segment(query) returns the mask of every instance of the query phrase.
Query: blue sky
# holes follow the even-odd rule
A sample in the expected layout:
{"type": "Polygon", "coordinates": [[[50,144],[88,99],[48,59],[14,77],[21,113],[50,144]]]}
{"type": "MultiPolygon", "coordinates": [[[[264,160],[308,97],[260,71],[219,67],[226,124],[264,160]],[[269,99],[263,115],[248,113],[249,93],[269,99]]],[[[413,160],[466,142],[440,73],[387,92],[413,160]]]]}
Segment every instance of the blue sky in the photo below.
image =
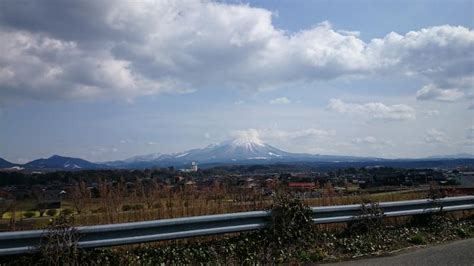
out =
{"type": "Polygon", "coordinates": [[[0,15],[0,113],[0,156],[14,162],[23,162],[56,154],[79,157],[95,161],[115,160],[148,153],[172,153],[223,141],[246,129],[256,132],[263,141],[285,150],[299,152],[389,157],[420,157],[438,154],[474,153],[473,89],[474,55],[474,1],[182,1],[118,1],[113,5],[108,1],[18,1],[9,0],[1,2],[0,15]]]}

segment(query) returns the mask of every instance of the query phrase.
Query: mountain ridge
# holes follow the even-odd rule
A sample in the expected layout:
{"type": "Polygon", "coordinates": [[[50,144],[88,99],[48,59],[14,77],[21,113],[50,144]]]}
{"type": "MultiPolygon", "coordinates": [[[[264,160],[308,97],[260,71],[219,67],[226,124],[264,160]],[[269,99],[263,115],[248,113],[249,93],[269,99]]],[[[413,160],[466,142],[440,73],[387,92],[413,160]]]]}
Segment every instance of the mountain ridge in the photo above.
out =
{"type": "Polygon", "coordinates": [[[337,163],[346,163],[369,162],[376,163],[404,161],[416,162],[417,161],[428,161],[463,159],[474,159],[474,155],[470,154],[459,154],[439,156],[432,156],[424,158],[409,158],[387,159],[375,157],[352,156],[342,155],[328,155],[301,153],[293,153],[281,150],[263,142],[255,136],[244,136],[215,144],[211,144],[203,148],[199,148],[191,149],[183,152],[168,154],[156,153],[134,156],[126,159],[100,163],[92,162],[79,158],[68,157],[56,155],[46,158],[37,159],[24,164],[14,164],[4,159],[0,158],[0,169],[5,169],[20,170],[24,169],[33,170],[74,170],[97,169],[137,169],[174,166],[179,167],[188,167],[194,160],[202,165],[221,164],[258,164],[281,163],[304,162],[337,163]]]}
{"type": "Polygon", "coordinates": [[[263,142],[255,136],[243,135],[245,136],[233,139],[216,144],[211,144],[203,148],[197,148],[178,153],[168,154],[163,154],[159,153],[140,156],[136,156],[120,161],[107,162],[103,164],[120,168],[141,168],[161,166],[185,166],[190,164],[191,162],[196,161],[201,164],[224,163],[265,163],[280,162],[311,161],[315,160],[322,161],[355,161],[370,160],[377,161],[383,159],[372,157],[342,156],[332,155],[325,155],[301,153],[293,153],[281,150],[263,142]],[[142,160],[145,158],[153,158],[149,160],[142,160]]]}
{"type": "Polygon", "coordinates": [[[10,168],[16,166],[18,165],[16,164],[15,164],[6,160],[7,159],[0,158],[0,169],[5,168],[10,168]]]}
{"type": "Polygon", "coordinates": [[[66,157],[57,155],[54,155],[48,158],[42,158],[31,161],[23,165],[26,169],[59,169],[72,170],[93,169],[99,169],[104,167],[99,164],[93,163],[83,159],[70,157],[66,157]]]}

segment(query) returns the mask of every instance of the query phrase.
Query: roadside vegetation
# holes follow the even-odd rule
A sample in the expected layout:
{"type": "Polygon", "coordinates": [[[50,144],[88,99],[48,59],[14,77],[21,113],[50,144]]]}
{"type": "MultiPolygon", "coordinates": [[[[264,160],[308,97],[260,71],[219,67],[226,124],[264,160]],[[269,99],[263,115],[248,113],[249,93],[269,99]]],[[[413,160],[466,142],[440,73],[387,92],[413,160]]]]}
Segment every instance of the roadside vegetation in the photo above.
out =
{"type": "MultiPolygon", "coordinates": [[[[32,200],[14,201],[4,207],[0,222],[0,230],[23,230],[43,228],[49,224],[51,218],[57,217],[61,214],[74,214],[74,225],[89,225],[139,221],[234,212],[260,210],[269,208],[272,203],[272,196],[263,194],[259,191],[216,183],[205,190],[197,189],[192,186],[184,186],[178,189],[174,189],[154,183],[145,184],[137,180],[133,185],[133,189],[129,189],[125,182],[110,183],[100,182],[96,191],[91,191],[83,181],[75,185],[69,199],[61,199],[61,208],[55,209],[39,209],[35,207],[40,200],[32,200]]],[[[335,192],[332,186],[328,184],[321,188],[321,196],[314,198],[302,198],[303,202],[310,206],[321,206],[351,204],[357,204],[368,200],[375,201],[388,201],[418,199],[427,197],[429,193],[422,191],[404,191],[376,193],[372,194],[365,193],[343,194],[335,192]]],[[[284,187],[276,187],[275,191],[286,192],[284,187]]]]}
{"type": "Polygon", "coordinates": [[[259,231],[221,237],[209,237],[122,247],[97,249],[84,251],[76,248],[74,242],[77,236],[71,228],[73,216],[61,215],[54,219],[49,228],[50,234],[38,253],[27,256],[5,258],[1,263],[13,265],[25,264],[54,265],[144,265],[169,264],[239,264],[312,263],[336,261],[375,255],[389,254],[408,247],[440,243],[474,236],[474,217],[472,212],[427,214],[399,219],[382,220],[382,215],[377,210],[377,202],[365,202],[370,208],[365,209],[371,218],[363,218],[354,222],[337,226],[314,226],[311,221],[311,212],[303,201],[292,197],[277,195],[269,207],[273,214],[268,228],[259,231]],[[59,241],[62,245],[50,245],[59,241]]]}

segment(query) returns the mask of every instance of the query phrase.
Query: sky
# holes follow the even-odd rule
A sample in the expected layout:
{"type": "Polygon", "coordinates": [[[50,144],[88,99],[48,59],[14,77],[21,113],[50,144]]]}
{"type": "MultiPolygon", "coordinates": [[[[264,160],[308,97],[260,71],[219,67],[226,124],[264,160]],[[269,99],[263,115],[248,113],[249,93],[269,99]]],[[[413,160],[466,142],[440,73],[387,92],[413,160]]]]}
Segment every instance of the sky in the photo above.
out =
{"type": "Polygon", "coordinates": [[[55,154],[78,157],[97,162],[116,160],[151,153],[173,153],[221,142],[240,134],[252,134],[267,143],[286,151],[320,154],[409,158],[474,152],[474,1],[301,1],[239,1],[81,0],[71,1],[49,0],[5,0],[0,3],[0,157],[18,164],[55,154]]]}

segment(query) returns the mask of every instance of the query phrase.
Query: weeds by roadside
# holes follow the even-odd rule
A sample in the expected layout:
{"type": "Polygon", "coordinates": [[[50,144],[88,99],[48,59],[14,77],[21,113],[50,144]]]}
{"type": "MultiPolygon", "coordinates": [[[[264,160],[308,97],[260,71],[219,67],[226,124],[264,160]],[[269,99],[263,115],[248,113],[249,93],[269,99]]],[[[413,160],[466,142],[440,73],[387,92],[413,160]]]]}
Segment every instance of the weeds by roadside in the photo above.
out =
{"type": "MultiPolygon", "coordinates": [[[[405,224],[391,225],[381,222],[377,217],[381,215],[376,203],[366,203],[366,212],[374,214],[360,220],[358,226],[354,222],[344,230],[326,230],[312,225],[310,210],[301,201],[283,196],[277,196],[271,208],[274,213],[269,228],[259,231],[240,234],[236,236],[207,241],[191,240],[186,244],[176,242],[165,246],[154,247],[150,246],[130,248],[109,248],[89,250],[77,250],[74,245],[67,245],[65,250],[55,248],[47,249],[51,252],[40,252],[35,255],[12,258],[5,260],[0,259],[0,263],[13,265],[26,264],[31,265],[38,264],[49,265],[53,264],[82,265],[146,265],[169,264],[266,264],[316,262],[341,260],[367,256],[379,255],[410,246],[442,242],[465,238],[474,237],[474,216],[469,217],[459,220],[445,213],[437,216],[413,217],[411,222],[405,224]]],[[[66,237],[66,243],[73,243],[70,238],[66,237]]],[[[59,236],[65,235],[60,232],[59,236]]]]}

